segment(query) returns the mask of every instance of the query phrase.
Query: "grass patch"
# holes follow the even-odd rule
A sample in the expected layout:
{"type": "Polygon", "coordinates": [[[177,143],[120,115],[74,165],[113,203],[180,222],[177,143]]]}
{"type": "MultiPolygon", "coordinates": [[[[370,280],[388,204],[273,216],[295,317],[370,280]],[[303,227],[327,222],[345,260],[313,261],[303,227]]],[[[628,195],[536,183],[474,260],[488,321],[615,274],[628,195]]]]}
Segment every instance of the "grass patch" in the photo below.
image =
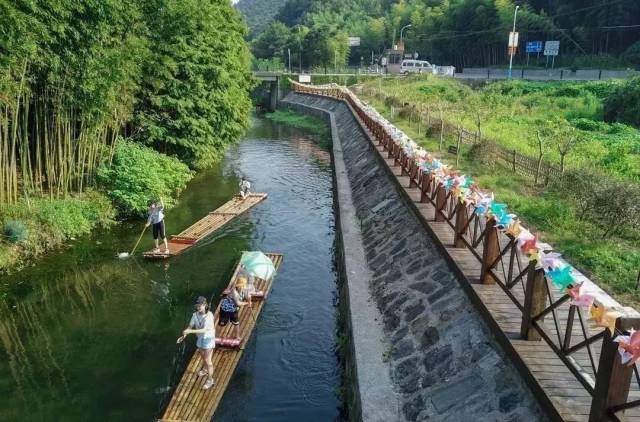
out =
{"type": "Polygon", "coordinates": [[[323,136],[328,134],[328,128],[325,122],[319,118],[312,116],[295,112],[290,110],[278,110],[274,112],[266,114],[266,118],[278,123],[309,131],[314,134],[323,136]]]}
{"type": "Polygon", "coordinates": [[[616,177],[626,177],[640,180],[640,129],[620,123],[608,123],[603,120],[605,101],[619,89],[621,81],[565,82],[496,81],[473,87],[455,80],[439,78],[428,75],[416,75],[404,78],[383,78],[363,83],[362,95],[368,102],[376,98],[392,100],[397,104],[411,104],[438,116],[441,110],[446,121],[456,125],[461,125],[471,132],[476,132],[476,120],[480,117],[482,137],[495,141],[505,147],[533,157],[537,155],[536,131],[552,131],[545,153],[545,160],[558,165],[560,161],[558,146],[563,138],[576,136],[581,140],[566,157],[566,166],[575,168],[595,166],[616,177]],[[559,125],[564,131],[557,131],[559,125]]]}
{"type": "Polygon", "coordinates": [[[41,255],[46,251],[61,244],[67,240],[90,233],[96,227],[103,227],[111,225],[115,216],[115,210],[110,200],[103,194],[96,191],[88,191],[82,194],[71,195],[63,199],[33,198],[27,200],[23,199],[16,205],[6,206],[0,210],[0,223],[3,235],[0,241],[0,273],[6,273],[12,270],[18,270],[30,259],[41,255]],[[20,236],[12,236],[5,234],[15,232],[17,225],[21,226],[20,236]]]}

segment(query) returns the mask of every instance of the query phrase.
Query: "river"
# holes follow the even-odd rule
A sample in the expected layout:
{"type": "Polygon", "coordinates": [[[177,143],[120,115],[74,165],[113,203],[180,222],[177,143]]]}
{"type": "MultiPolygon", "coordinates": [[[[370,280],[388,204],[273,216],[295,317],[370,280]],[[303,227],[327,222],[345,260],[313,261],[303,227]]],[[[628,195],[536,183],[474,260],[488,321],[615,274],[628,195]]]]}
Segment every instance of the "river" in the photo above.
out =
{"type": "MultiPolygon", "coordinates": [[[[336,353],[337,275],[334,266],[335,227],[330,156],[327,148],[316,142],[306,133],[254,117],[252,127],[243,140],[229,149],[219,165],[196,176],[182,195],[177,207],[167,212],[167,232],[176,233],[228,200],[236,191],[240,174],[252,181],[255,191],[268,192],[268,199],[179,257],[163,262],[146,262],[140,257],[118,260],[115,253],[130,249],[139,234],[144,222],[126,222],[106,231],[73,241],[70,246],[46,256],[31,267],[16,274],[2,277],[4,296],[0,301],[0,420],[131,421],[154,420],[165,403],[186,361],[195,348],[192,337],[185,348],[174,344],[189,318],[195,296],[219,297],[242,250],[259,250],[284,253],[284,261],[270,296],[214,419],[218,421],[331,421],[339,417],[340,367],[336,353]]],[[[139,249],[151,248],[152,240],[147,233],[139,249]]]]}

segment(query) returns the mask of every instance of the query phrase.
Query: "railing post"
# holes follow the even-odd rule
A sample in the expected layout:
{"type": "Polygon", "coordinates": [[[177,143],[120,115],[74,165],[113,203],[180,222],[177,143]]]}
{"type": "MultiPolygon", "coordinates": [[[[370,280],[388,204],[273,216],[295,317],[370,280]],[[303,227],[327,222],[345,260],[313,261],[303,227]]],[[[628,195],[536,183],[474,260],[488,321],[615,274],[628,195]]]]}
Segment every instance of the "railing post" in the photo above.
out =
{"type": "Polygon", "coordinates": [[[490,274],[491,266],[499,255],[498,234],[494,217],[489,219],[486,224],[483,242],[483,255],[480,279],[481,283],[486,284],[492,284],[496,282],[495,278],[490,274]]]}
{"type": "Polygon", "coordinates": [[[413,159],[412,159],[409,173],[410,181],[409,188],[414,188],[418,186],[417,180],[418,176],[418,166],[415,160],[413,159]]]}
{"type": "Polygon", "coordinates": [[[446,205],[446,191],[441,183],[437,185],[436,191],[435,218],[435,222],[445,222],[445,217],[443,211],[446,205]]]}
{"type": "Polygon", "coordinates": [[[421,191],[421,197],[420,201],[421,203],[425,203],[429,202],[429,191],[430,185],[432,181],[432,176],[430,172],[422,172],[421,177],[421,181],[420,185],[421,191]]]}
{"type": "Polygon", "coordinates": [[[407,173],[406,168],[407,157],[405,152],[403,151],[402,150],[400,154],[399,163],[401,168],[401,172],[400,176],[404,176],[408,175],[408,171],[407,173]]]}
{"type": "MultiPolygon", "coordinates": [[[[594,391],[589,418],[589,422],[597,422],[609,420],[608,408],[627,402],[630,385],[633,373],[633,366],[629,366],[621,364],[621,358],[618,352],[618,343],[612,341],[616,334],[612,335],[608,329],[606,329],[602,344],[594,391]]],[[[625,332],[632,328],[638,328],[640,322],[638,318],[627,318],[621,317],[616,320],[616,331],[625,332]]]]}
{"type": "Polygon", "coordinates": [[[456,208],[455,233],[454,243],[454,247],[458,248],[462,248],[466,246],[464,240],[464,236],[468,229],[468,209],[466,203],[463,201],[458,201],[456,208]]]}
{"type": "Polygon", "coordinates": [[[546,306],[547,296],[545,285],[546,281],[543,269],[536,269],[536,263],[532,261],[529,265],[526,282],[525,289],[524,307],[522,316],[521,331],[521,338],[532,341],[539,341],[541,337],[539,333],[533,326],[533,318],[543,312],[546,306]]]}

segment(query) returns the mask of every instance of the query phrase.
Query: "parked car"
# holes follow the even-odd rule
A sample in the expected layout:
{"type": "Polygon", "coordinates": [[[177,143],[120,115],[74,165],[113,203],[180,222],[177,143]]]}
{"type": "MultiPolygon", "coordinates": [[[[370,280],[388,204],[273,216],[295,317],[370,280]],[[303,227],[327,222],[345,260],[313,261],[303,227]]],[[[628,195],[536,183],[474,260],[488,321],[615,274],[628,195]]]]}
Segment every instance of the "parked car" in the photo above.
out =
{"type": "Polygon", "coordinates": [[[400,73],[404,74],[413,73],[433,73],[433,66],[427,61],[416,60],[412,60],[406,59],[408,60],[403,60],[401,64],[400,73]]]}

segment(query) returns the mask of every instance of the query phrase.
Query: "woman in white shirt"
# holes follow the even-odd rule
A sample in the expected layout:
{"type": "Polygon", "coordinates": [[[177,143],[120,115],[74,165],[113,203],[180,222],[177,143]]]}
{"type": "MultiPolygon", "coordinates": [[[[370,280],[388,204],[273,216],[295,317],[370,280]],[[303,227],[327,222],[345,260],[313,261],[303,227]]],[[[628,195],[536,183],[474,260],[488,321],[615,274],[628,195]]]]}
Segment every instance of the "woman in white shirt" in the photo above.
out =
{"type": "Polygon", "coordinates": [[[194,306],[196,310],[193,314],[188,327],[183,331],[183,335],[176,340],[179,344],[189,334],[197,334],[197,341],[196,345],[201,356],[202,360],[205,364],[205,368],[203,368],[198,372],[198,376],[203,376],[208,375],[208,378],[203,387],[206,391],[214,385],[213,373],[212,356],[215,346],[215,326],[213,313],[209,311],[207,301],[205,297],[198,297],[194,306]]]}

